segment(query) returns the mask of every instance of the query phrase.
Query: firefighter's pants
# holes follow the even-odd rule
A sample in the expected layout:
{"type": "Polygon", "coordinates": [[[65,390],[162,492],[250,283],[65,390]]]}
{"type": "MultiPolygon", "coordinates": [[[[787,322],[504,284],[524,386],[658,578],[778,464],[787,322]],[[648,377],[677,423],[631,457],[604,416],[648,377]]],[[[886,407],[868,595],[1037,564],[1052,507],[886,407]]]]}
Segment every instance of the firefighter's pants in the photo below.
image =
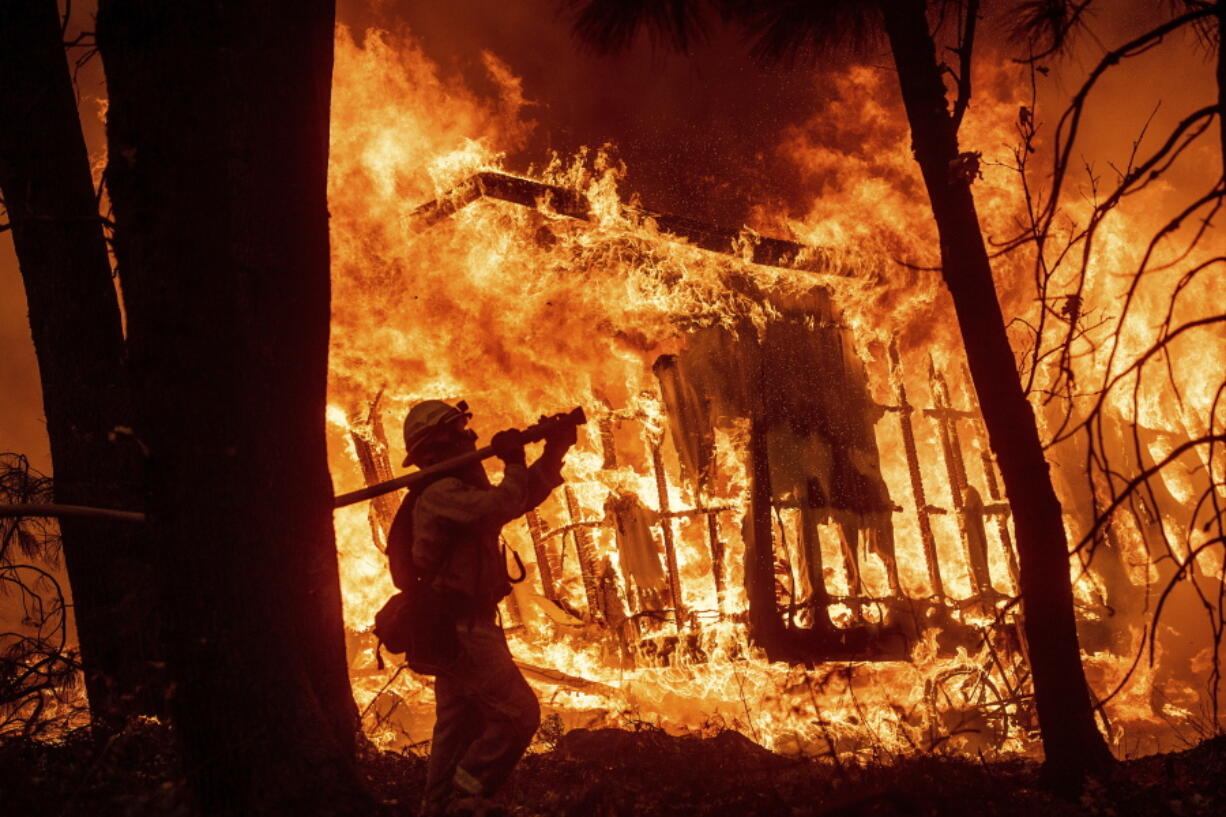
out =
{"type": "Polygon", "coordinates": [[[491,796],[500,788],[528,746],[540,723],[539,701],[512,660],[503,631],[492,615],[465,618],[456,623],[462,653],[450,669],[435,676],[436,715],[422,813],[438,810],[455,794],[491,796]]]}

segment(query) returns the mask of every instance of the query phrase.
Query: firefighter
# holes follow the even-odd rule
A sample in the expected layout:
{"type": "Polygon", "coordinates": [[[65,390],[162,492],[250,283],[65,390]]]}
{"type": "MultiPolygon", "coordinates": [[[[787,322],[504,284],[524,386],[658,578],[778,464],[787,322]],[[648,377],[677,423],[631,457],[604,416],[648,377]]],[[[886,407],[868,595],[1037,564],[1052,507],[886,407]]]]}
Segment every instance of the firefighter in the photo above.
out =
{"type": "MultiPolygon", "coordinates": [[[[524,753],[539,725],[541,712],[535,695],[514,663],[498,618],[498,602],[511,591],[505,552],[500,546],[500,528],[539,505],[562,480],[560,473],[565,453],[576,442],[576,429],[569,425],[546,437],[542,455],[528,468],[521,432],[510,430],[497,433],[489,442],[505,466],[501,483],[492,486],[480,461],[463,471],[451,472],[412,493],[401,506],[388,535],[388,554],[394,582],[404,588],[410,569],[428,577],[439,599],[438,622],[449,638],[454,627],[455,657],[438,670],[435,684],[436,716],[421,814],[498,814],[490,801],[524,753]]],[[[404,424],[406,463],[424,467],[476,450],[477,435],[467,427],[471,415],[465,402],[454,405],[432,399],[411,407],[404,424]]]]}

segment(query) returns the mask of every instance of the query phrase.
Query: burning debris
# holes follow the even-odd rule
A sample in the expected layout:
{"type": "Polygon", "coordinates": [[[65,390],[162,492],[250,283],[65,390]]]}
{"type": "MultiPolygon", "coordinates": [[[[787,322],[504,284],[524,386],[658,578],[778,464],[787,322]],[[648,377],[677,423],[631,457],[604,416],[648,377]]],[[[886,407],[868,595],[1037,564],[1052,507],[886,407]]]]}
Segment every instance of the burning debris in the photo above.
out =
{"type": "MultiPolygon", "coordinates": [[[[710,225],[687,217],[651,211],[618,203],[618,215],[631,223],[649,223],[664,236],[683,241],[705,250],[733,255],[749,263],[828,274],[853,275],[858,273],[840,264],[836,253],[790,241],[758,235],[748,230],[731,230],[710,225]]],[[[556,184],[484,169],[434,199],[415,208],[407,217],[411,230],[425,229],[454,214],[471,203],[485,197],[513,203],[584,221],[592,220],[597,217],[588,198],[579,191],[556,184]]]]}
{"type": "MultiPolygon", "coordinates": [[[[529,575],[503,608],[517,658],[602,687],[535,681],[545,706],[566,728],[650,723],[695,733],[719,722],[777,750],[820,754],[974,746],[1024,752],[1036,747],[1032,687],[1020,615],[1018,534],[938,274],[933,233],[905,123],[878,104],[889,85],[878,72],[854,67],[834,78],[829,107],[779,147],[822,191],[796,215],[765,201],[750,221],[796,239],[783,242],[647,209],[617,192],[624,169],[605,152],[588,150],[517,175],[502,172],[500,154],[521,146],[520,96],[497,108],[451,88],[441,97],[434,67],[393,35],[370,35],[361,46],[339,39],[332,178],[334,300],[330,394],[334,476],[358,487],[352,456],[383,456],[347,439],[379,440],[370,397],[392,418],[417,399],[440,394],[483,406],[483,431],[522,423],[542,406],[583,404],[593,419],[556,497],[506,533],[529,575]]],[[[1088,255],[1082,285],[1065,273],[1047,283],[1057,319],[1042,325],[1030,313],[1028,260],[1012,255],[993,260],[1012,333],[1067,327],[1073,358],[1057,357],[1049,340],[1019,343],[1024,381],[1042,403],[1041,431],[1061,440],[1047,454],[1074,543],[1111,501],[1117,475],[1151,467],[1182,444],[1168,400],[1148,381],[1137,408],[1100,400],[1105,447],[1123,451],[1131,424],[1175,435],[1143,442],[1154,462],[1115,459],[1084,479],[1086,462],[1101,463],[1101,450],[1074,450],[1060,413],[1083,398],[1043,391],[1065,371],[1081,386],[1148,343],[1140,317],[1114,323],[1109,306],[1122,298],[1121,274],[1145,249],[1125,233],[1145,223],[1123,220],[1088,255]]],[[[1138,661],[1146,633],[1139,606],[1160,580],[1155,554],[1189,525],[1171,522],[1200,487],[1163,494],[1129,502],[1080,555],[1073,585],[1083,659],[1112,741],[1156,741],[1197,706],[1186,676],[1154,675],[1138,661]]],[[[337,516],[347,622],[356,632],[366,628],[388,588],[367,516],[345,511],[337,516]]],[[[373,672],[371,643],[355,632],[350,647],[355,688],[362,706],[382,690],[401,699],[397,721],[369,731],[391,746],[423,740],[430,692],[411,679],[373,672]]],[[[1017,181],[996,150],[977,161],[973,181],[986,235],[1012,235],[1016,229],[1017,181]]],[[[994,145],[1016,125],[1019,103],[980,100],[963,125],[968,145],[994,145]]],[[[1191,386],[1197,417],[1212,401],[1202,387],[1191,386]]],[[[1176,272],[1143,279],[1166,293],[1176,272]]]]}
{"type": "MultiPolygon", "coordinates": [[[[1006,603],[1016,590],[1017,566],[1005,504],[976,409],[955,407],[946,376],[930,361],[926,373],[931,406],[910,404],[900,354],[891,344],[887,382],[874,386],[832,290],[817,284],[779,289],[763,285],[734,264],[724,278],[738,298],[717,323],[693,313],[673,316],[674,350],[649,359],[622,403],[600,397],[592,411],[596,431],[581,479],[573,480],[506,537],[512,548],[529,556],[528,581],[515,587],[502,610],[504,621],[523,646],[553,644],[596,656],[597,666],[549,679],[529,669],[532,680],[626,704],[626,687],[609,675],[738,665],[756,654],[768,661],[811,667],[838,662],[907,662],[930,634],[937,634],[934,656],[959,663],[926,679],[923,696],[941,731],[965,729],[972,720],[988,745],[1000,745],[1033,726],[1017,619],[1006,603]],[[902,440],[906,467],[889,472],[882,465],[878,433],[902,440]],[[960,547],[938,546],[932,519],[951,519],[960,547]],[[937,459],[920,460],[915,424],[936,442],[937,459]],[[952,596],[946,582],[966,575],[971,593],[952,596]],[[919,540],[899,549],[898,527],[919,533],[919,540]],[[967,654],[984,656],[985,665],[966,665],[967,654]],[[946,506],[931,503],[933,495],[950,498],[946,506]]],[[[407,227],[418,234],[486,197],[531,208],[526,213],[588,218],[592,207],[582,195],[558,186],[484,170],[444,196],[412,211],[407,227]]],[[[346,425],[366,484],[384,481],[393,473],[378,396],[346,425]]],[[[683,218],[659,216],[661,239],[713,241],[718,232],[683,218]]],[[[781,265],[830,255],[778,241],[758,246],[790,248],[760,258],[781,265]]],[[[389,518],[382,503],[368,511],[376,549],[383,550],[389,518]]],[[[718,247],[744,263],[727,233],[718,247]]],[[[636,250],[620,247],[622,262],[634,268],[636,250]]],[[[639,250],[638,264],[652,264],[650,251],[639,250]]],[[[593,383],[595,396],[612,391],[593,383]]]]}
{"type": "MultiPolygon", "coordinates": [[[[334,150],[333,227],[335,286],[330,419],[337,433],[333,474],[379,473],[381,413],[394,416],[422,397],[441,393],[482,405],[490,429],[521,423],[543,405],[583,404],[593,418],[562,491],[507,534],[529,572],[503,609],[518,659],[601,687],[534,680],[546,706],[568,727],[630,724],[645,719],[675,730],[699,731],[716,720],[780,751],[853,752],[869,747],[1034,746],[1033,700],[1018,607],[1018,558],[1012,517],[955,334],[933,320],[940,284],[922,270],[882,287],[883,261],[911,246],[875,240],[922,222],[901,191],[872,178],[815,205],[793,242],[768,239],[646,209],[619,196],[617,164],[598,152],[551,162],[527,178],[496,170],[498,158],[467,135],[509,133],[515,127],[472,101],[450,98],[451,119],[422,118],[401,72],[431,87],[411,51],[397,56],[385,40],[368,38],[364,50],[341,44],[335,140],[356,149],[334,150]],[[838,211],[850,197],[885,196],[872,226],[849,225],[838,211]],[[412,140],[387,136],[385,122],[411,123],[412,140]]],[[[1121,689],[1105,710],[1148,737],[1162,703],[1140,674],[1128,672],[1141,638],[1124,613],[1140,597],[1146,554],[1127,532],[1113,528],[1090,569],[1077,572],[1075,590],[1086,662],[1097,690],[1121,689]]],[[[388,588],[368,517],[338,514],[348,623],[363,631],[388,588]]],[[[423,739],[430,692],[403,674],[384,690],[404,703],[373,734],[394,746],[423,739]]],[[[370,641],[351,639],[352,672],[363,706],[390,681],[374,671],[370,641]]],[[[867,173],[891,180],[915,173],[903,132],[896,145],[876,144],[867,173]]],[[[841,116],[855,121],[881,80],[854,70],[841,116]]],[[[1072,476],[1085,457],[1061,450],[1054,473],[1065,497],[1085,494],[1072,476]]],[[[989,202],[1002,199],[998,166],[984,161],[976,188],[989,202]]],[[[809,147],[816,167],[840,176],[847,157],[827,147],[809,147]]],[[[1002,120],[977,124],[981,144],[1009,125],[1018,108],[1005,106],[1002,120]]],[[[1104,296],[1085,293],[1077,314],[1090,314],[1104,296]]],[[[1091,518],[1094,498],[1084,496],[1076,518],[1091,518]]]]}

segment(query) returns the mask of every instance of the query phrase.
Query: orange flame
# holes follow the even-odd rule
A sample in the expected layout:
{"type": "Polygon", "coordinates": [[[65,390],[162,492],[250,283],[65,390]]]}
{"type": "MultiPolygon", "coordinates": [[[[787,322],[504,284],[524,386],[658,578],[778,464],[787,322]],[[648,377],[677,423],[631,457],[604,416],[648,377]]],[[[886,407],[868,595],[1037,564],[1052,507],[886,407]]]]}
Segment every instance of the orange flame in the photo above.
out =
{"type": "MultiPolygon", "coordinates": [[[[667,239],[657,222],[625,207],[618,188],[625,170],[601,150],[545,162],[535,178],[583,194],[589,218],[571,220],[547,196],[529,208],[484,197],[464,206],[456,190],[477,171],[496,169],[529,131],[522,88],[510,69],[491,54],[483,58],[499,97],[485,100],[441,76],[410,38],[369,30],[360,43],[343,27],[337,37],[330,188],[334,282],[329,428],[337,492],[362,487],[354,430],[380,451],[360,420],[377,394],[392,426],[414,400],[466,398],[484,434],[580,403],[594,416],[567,462],[567,484],[541,512],[541,526],[559,532],[539,551],[527,523],[508,525],[507,538],[529,564],[529,578],[503,607],[515,654],[550,710],[568,727],[649,722],[677,732],[732,727],[779,751],[823,753],[957,746],[1021,752],[1033,749],[1033,722],[1026,717],[1025,665],[994,624],[1016,586],[1010,548],[1012,531],[965,375],[959,337],[935,268],[937,244],[902,121],[881,73],[853,67],[836,78],[835,120],[855,124],[856,141],[819,124],[783,134],[780,149],[825,191],[799,220],[760,210],[754,223],[788,229],[802,244],[828,249],[849,278],[764,267],[667,239]],[[855,466],[879,471],[892,501],[898,582],[904,600],[929,599],[937,590],[924,546],[927,524],[946,598],[939,608],[977,636],[970,644],[943,647],[939,622],[929,622],[902,661],[827,661],[811,668],[770,661],[747,641],[743,519],[751,492],[745,421],[725,417],[711,440],[714,479],[698,492],[674,438],[653,365],[663,355],[682,354],[697,332],[718,328],[761,335],[784,317],[784,304],[807,304],[817,290],[833,294],[849,361],[863,367],[869,399],[881,408],[872,424],[879,461],[855,466]],[[589,614],[594,592],[616,592],[609,618],[633,618],[630,594],[666,593],[668,588],[629,585],[633,555],[618,543],[610,502],[636,502],[648,524],[673,539],[681,607],[693,614],[689,629],[641,615],[631,631],[589,614]],[[414,207],[450,196],[455,212],[426,229],[412,217],[414,207]],[[709,518],[719,528],[724,574],[716,581],[709,518]],[[646,641],[675,652],[666,667],[644,659],[646,641]],[[976,495],[954,488],[957,467],[976,495]],[[554,575],[556,600],[542,584],[546,569],[554,575]],[[987,555],[984,568],[967,555],[978,546],[987,555]],[[891,343],[901,350],[900,366],[890,366],[891,343]],[[537,552],[552,552],[553,564],[537,564],[537,552]],[[915,440],[909,457],[904,414],[915,440]]],[[[406,672],[376,670],[367,627],[392,588],[366,506],[338,510],[336,521],[355,690],[373,738],[386,745],[412,745],[428,738],[430,685],[406,672]]],[[[838,524],[829,518],[817,530],[835,627],[882,625],[892,591],[888,556],[861,546],[854,575],[838,524]]],[[[1092,683],[1100,693],[1124,685],[1107,710],[1115,721],[1153,726],[1172,712],[1154,711],[1151,670],[1127,676],[1129,652],[1087,654],[1092,683]]],[[[1109,307],[1122,292],[1121,273],[1139,258],[1140,216],[1114,213],[1094,257],[1086,302],[1109,307]]],[[[1085,339],[1084,372],[1100,371],[1114,348],[1118,368],[1154,339],[1150,319],[1175,271],[1145,285],[1145,308],[1115,336],[1109,324],[1085,339]]],[[[1111,406],[1121,419],[1160,428],[1204,422],[1213,396],[1208,381],[1187,380],[1182,413],[1157,386],[1143,386],[1136,411],[1126,399],[1111,406]]],[[[1018,209],[1016,178],[990,155],[975,189],[988,235],[1009,235],[1018,209]]],[[[776,510],[779,593],[813,592],[797,533],[805,515],[800,505],[776,510]]],[[[964,130],[969,144],[1000,145],[1024,100],[997,97],[974,107],[964,130]]],[[[1024,263],[1011,256],[997,261],[1006,313],[1031,320],[1035,309],[1024,263]]],[[[1135,531],[1120,530],[1128,581],[1142,587],[1156,580],[1151,560],[1135,531]]],[[[1078,599],[1090,619],[1102,612],[1100,577],[1072,566],[1078,599]]],[[[1205,348],[1182,346],[1172,351],[1186,373],[1205,348]]],[[[1188,503],[1193,490],[1172,477],[1171,495],[1188,503]]],[[[1069,518],[1070,539],[1080,537],[1087,520],[1069,518]]],[[[1206,555],[1202,570],[1221,572],[1220,556],[1206,555]]]]}

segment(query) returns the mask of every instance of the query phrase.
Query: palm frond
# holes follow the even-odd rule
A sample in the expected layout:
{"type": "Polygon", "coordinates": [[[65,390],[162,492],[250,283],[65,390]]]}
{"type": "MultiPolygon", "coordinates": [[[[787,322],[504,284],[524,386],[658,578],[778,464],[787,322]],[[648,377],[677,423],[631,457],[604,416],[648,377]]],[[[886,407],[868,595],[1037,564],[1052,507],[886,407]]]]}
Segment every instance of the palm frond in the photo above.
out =
{"type": "Polygon", "coordinates": [[[641,29],[646,29],[652,37],[680,51],[686,51],[691,44],[702,41],[706,33],[707,0],[564,0],[564,5],[570,7],[574,13],[573,31],[580,40],[600,53],[612,53],[628,49],[641,29]]]}
{"type": "MultiPolygon", "coordinates": [[[[1223,27],[1216,16],[1209,16],[1198,21],[1194,24],[1197,38],[1210,54],[1214,53],[1221,45],[1223,27]]],[[[1214,0],[1171,0],[1172,14],[1179,14],[1208,8],[1214,4],[1214,0]]]]}
{"type": "Polygon", "coordinates": [[[1015,37],[1026,40],[1031,46],[1032,60],[1044,58],[1064,51],[1073,40],[1078,30],[1083,26],[1085,13],[1093,0],[1025,0],[1015,7],[1013,14],[1015,21],[1011,30],[1015,37]]]}
{"type": "Polygon", "coordinates": [[[881,30],[878,3],[871,0],[722,0],[720,4],[725,17],[742,25],[753,39],[751,54],[761,64],[810,62],[833,51],[863,53],[877,43],[881,30]]]}

